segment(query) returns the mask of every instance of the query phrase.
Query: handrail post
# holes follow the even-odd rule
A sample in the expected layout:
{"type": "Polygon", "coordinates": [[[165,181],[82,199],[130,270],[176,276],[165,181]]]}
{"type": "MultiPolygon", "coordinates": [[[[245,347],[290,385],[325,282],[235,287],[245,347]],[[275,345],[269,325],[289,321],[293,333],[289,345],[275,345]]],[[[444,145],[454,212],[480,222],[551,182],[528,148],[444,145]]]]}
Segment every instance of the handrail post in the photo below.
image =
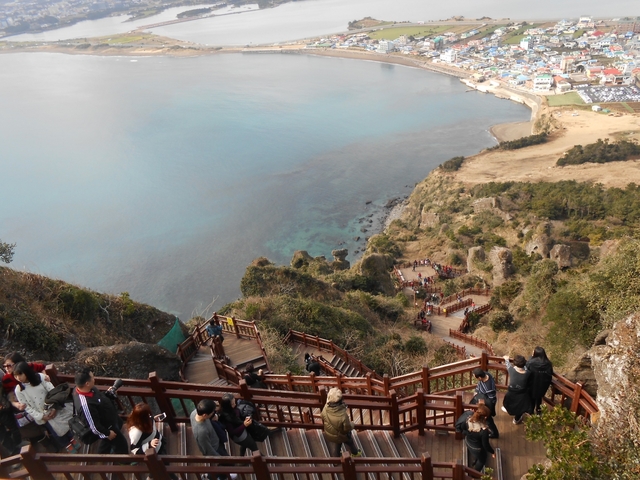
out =
{"type": "Polygon", "coordinates": [[[483,351],[481,354],[480,361],[480,368],[481,368],[486,372],[488,369],[488,357],[487,353],[483,351]]]}
{"type": "Polygon", "coordinates": [[[240,390],[240,395],[243,399],[247,400],[251,400],[252,398],[252,394],[245,380],[241,379],[239,382],[240,390]]]}
{"type": "Polygon", "coordinates": [[[390,395],[391,410],[390,414],[391,426],[392,424],[394,438],[398,438],[400,435],[400,424],[398,403],[397,394],[395,390],[391,390],[390,395]]]}
{"type": "Polygon", "coordinates": [[[22,460],[23,467],[29,472],[30,477],[35,479],[50,480],[55,480],[53,475],[49,472],[46,463],[35,459],[35,449],[32,445],[28,445],[22,448],[20,453],[22,460]]]}
{"type": "Polygon", "coordinates": [[[426,452],[421,455],[420,461],[422,474],[422,480],[434,480],[433,471],[433,467],[431,458],[429,453],[426,452]]]}
{"type": "Polygon", "coordinates": [[[357,476],[356,473],[355,464],[349,452],[343,452],[341,458],[342,472],[345,480],[357,480],[357,476]]]}
{"type": "MultiPolygon", "coordinates": [[[[454,421],[454,425],[457,420],[463,413],[463,392],[457,390],[455,398],[454,421]]],[[[462,433],[456,432],[455,437],[456,440],[461,440],[463,437],[462,433]]]]}
{"type": "Polygon", "coordinates": [[[155,449],[154,448],[150,448],[145,451],[145,462],[149,471],[150,476],[155,479],[166,478],[169,476],[165,465],[159,458],[155,449]]]}
{"type": "Polygon", "coordinates": [[[383,379],[384,395],[387,396],[389,395],[390,391],[390,379],[388,375],[389,374],[384,374],[383,379]]]}
{"type": "Polygon", "coordinates": [[[431,394],[430,387],[430,371],[428,366],[424,365],[422,369],[422,387],[423,391],[427,394],[431,394]]]}
{"type": "Polygon", "coordinates": [[[270,480],[270,476],[268,466],[261,454],[259,450],[254,452],[251,458],[251,463],[253,468],[253,472],[256,476],[256,480],[270,480]]]}
{"type": "Polygon", "coordinates": [[[570,411],[573,413],[577,413],[579,407],[580,399],[583,387],[582,383],[577,382],[573,394],[571,406],[570,411]]]}
{"type": "Polygon", "coordinates": [[[370,372],[367,372],[365,376],[367,384],[367,395],[373,395],[372,385],[371,380],[371,376],[372,376],[370,372]]]}
{"type": "Polygon", "coordinates": [[[156,372],[150,372],[148,376],[152,391],[154,391],[154,395],[159,407],[167,416],[166,420],[169,425],[172,432],[176,432],[178,428],[176,420],[176,413],[170,400],[166,397],[165,390],[161,384],[161,380],[158,376],[156,372]]]}
{"type": "Polygon", "coordinates": [[[462,461],[458,459],[454,465],[453,476],[453,480],[464,480],[464,468],[461,462],[462,461]]]}
{"type": "Polygon", "coordinates": [[[57,377],[57,370],[54,364],[47,364],[45,368],[45,373],[49,376],[51,383],[55,386],[57,386],[60,382],[58,378],[57,377]]]}
{"type": "Polygon", "coordinates": [[[417,411],[416,418],[418,425],[418,435],[423,436],[425,432],[426,417],[425,406],[424,389],[417,389],[417,411]]]}

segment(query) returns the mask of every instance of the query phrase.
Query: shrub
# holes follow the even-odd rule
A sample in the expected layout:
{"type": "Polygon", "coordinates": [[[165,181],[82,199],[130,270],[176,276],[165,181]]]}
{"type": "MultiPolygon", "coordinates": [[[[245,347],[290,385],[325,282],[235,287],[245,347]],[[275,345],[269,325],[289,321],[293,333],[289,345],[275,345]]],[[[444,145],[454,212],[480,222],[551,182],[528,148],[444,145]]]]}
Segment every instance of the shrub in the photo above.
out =
{"type": "Polygon", "coordinates": [[[514,317],[507,311],[494,311],[489,314],[489,325],[494,332],[499,332],[504,331],[511,332],[515,331],[517,327],[515,321],[514,317]]]}
{"type": "Polygon", "coordinates": [[[427,352],[427,346],[425,340],[421,337],[413,335],[410,339],[405,342],[404,349],[406,352],[413,355],[424,354],[427,352]]]}
{"type": "Polygon", "coordinates": [[[547,306],[545,320],[553,323],[551,339],[556,343],[560,343],[569,339],[576,339],[584,346],[590,346],[601,327],[600,317],[596,311],[592,310],[587,300],[583,298],[575,292],[567,289],[562,289],[552,295],[547,306]]]}
{"type": "Polygon", "coordinates": [[[74,319],[86,322],[94,321],[98,313],[99,306],[99,302],[95,295],[86,290],[71,286],[59,294],[59,299],[62,304],[63,311],[74,319]]]}
{"type": "Polygon", "coordinates": [[[584,147],[580,145],[575,146],[565,153],[566,154],[557,161],[558,166],[583,164],[584,163],[606,163],[614,161],[623,161],[633,158],[637,158],[640,154],[640,145],[632,141],[622,140],[610,144],[608,139],[598,139],[595,143],[589,144],[584,147]]]}
{"type": "Polygon", "coordinates": [[[446,161],[438,167],[443,171],[452,172],[459,170],[463,163],[465,158],[464,156],[456,156],[446,161]]]}
{"type": "Polygon", "coordinates": [[[504,150],[513,150],[523,148],[534,145],[545,143],[547,140],[547,132],[542,133],[528,136],[518,139],[511,141],[506,141],[500,142],[498,146],[493,148],[504,150]]]}

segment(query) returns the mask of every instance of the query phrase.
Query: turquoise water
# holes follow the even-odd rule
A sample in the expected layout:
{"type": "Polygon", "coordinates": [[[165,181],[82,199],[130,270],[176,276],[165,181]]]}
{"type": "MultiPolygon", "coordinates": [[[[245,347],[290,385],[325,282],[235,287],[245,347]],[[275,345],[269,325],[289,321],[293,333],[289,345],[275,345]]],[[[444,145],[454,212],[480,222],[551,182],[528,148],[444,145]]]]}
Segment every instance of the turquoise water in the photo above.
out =
{"type": "Polygon", "coordinates": [[[347,247],[350,261],[369,233],[360,232],[367,214],[377,217],[387,199],[406,195],[440,162],[457,155],[468,155],[494,143],[487,129],[495,123],[527,120],[531,112],[519,105],[475,92],[468,93],[457,79],[387,64],[297,55],[221,55],[186,59],[157,57],[136,59],[44,54],[0,55],[0,239],[18,244],[13,266],[114,293],[129,291],[133,297],[187,318],[215,299],[217,308],[239,296],[239,280],[253,258],[264,255],[278,263],[287,263],[297,248],[330,258],[331,249],[347,247]]]}

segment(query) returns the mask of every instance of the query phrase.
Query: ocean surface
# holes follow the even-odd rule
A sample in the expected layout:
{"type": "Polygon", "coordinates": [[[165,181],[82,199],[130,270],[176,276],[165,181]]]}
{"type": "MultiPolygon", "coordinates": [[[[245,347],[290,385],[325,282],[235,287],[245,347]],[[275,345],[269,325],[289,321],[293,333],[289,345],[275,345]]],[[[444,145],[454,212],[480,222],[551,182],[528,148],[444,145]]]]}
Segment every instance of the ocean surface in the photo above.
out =
{"type": "MultiPolygon", "coordinates": [[[[605,18],[628,16],[640,16],[640,3],[636,0],[614,0],[606,2],[598,0],[570,0],[566,1],[542,0],[527,3],[502,0],[457,0],[446,2],[428,2],[421,0],[306,0],[287,3],[274,8],[229,15],[229,9],[221,10],[221,16],[150,29],[154,33],[187,41],[211,45],[241,45],[283,42],[346,31],[348,22],[368,16],[386,21],[436,21],[458,16],[474,19],[486,16],[496,19],[542,20],[568,18],[576,19],[583,15],[605,18]]],[[[52,41],[123,33],[138,27],[169,20],[182,11],[198,7],[177,7],[150,18],[128,22],[128,15],[83,22],[73,26],[41,33],[20,35],[9,38],[18,41],[52,41]]]]}
{"type": "Polygon", "coordinates": [[[331,249],[348,247],[352,263],[366,236],[378,229],[384,204],[391,198],[406,196],[435,166],[456,155],[470,155],[495,142],[487,130],[492,124],[528,120],[531,112],[521,105],[476,92],[467,92],[457,79],[407,67],[353,60],[284,54],[229,54],[192,58],[119,58],[45,54],[0,54],[0,240],[18,243],[12,268],[44,274],[110,293],[129,292],[133,298],[179,315],[185,321],[213,301],[216,309],[240,296],[239,282],[248,263],[263,254],[278,264],[287,264],[296,249],[331,258],[331,249]]]}

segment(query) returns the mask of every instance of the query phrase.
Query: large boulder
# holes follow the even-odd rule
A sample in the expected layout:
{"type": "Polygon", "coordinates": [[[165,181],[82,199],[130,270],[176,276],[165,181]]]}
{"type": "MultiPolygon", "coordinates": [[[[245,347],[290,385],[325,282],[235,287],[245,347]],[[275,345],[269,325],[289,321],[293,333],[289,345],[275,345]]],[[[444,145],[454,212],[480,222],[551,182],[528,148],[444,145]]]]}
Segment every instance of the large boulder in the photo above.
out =
{"type": "Polygon", "coordinates": [[[389,255],[374,253],[363,258],[359,264],[358,273],[363,276],[368,278],[374,281],[378,290],[388,295],[393,295],[395,292],[395,287],[391,275],[389,273],[393,265],[393,258],[389,255]]]}
{"type": "Polygon", "coordinates": [[[438,213],[431,212],[423,208],[421,215],[420,226],[423,228],[432,228],[437,226],[440,222],[440,218],[438,213]]]}
{"type": "Polygon", "coordinates": [[[332,255],[335,261],[331,262],[331,267],[335,270],[346,270],[350,268],[350,262],[346,258],[348,254],[348,249],[337,249],[332,251],[332,255]]]}
{"type": "Polygon", "coordinates": [[[499,203],[495,197],[486,197],[475,200],[472,204],[473,209],[475,214],[479,213],[483,211],[491,211],[496,208],[499,208],[499,203]]]}
{"type": "Polygon", "coordinates": [[[73,374],[84,367],[90,367],[96,376],[119,378],[146,379],[150,372],[156,372],[161,379],[172,381],[180,381],[180,372],[181,361],[177,356],[159,345],[134,342],[110,346],[89,348],[79,352],[73,360],[56,367],[63,373],[73,374]]]}
{"type": "Polygon", "coordinates": [[[480,246],[476,246],[469,249],[467,259],[467,271],[470,273],[476,273],[481,270],[476,266],[478,262],[484,262],[486,258],[484,249],[480,246]]]}
{"type": "Polygon", "coordinates": [[[556,262],[559,268],[567,268],[572,266],[571,258],[571,248],[569,245],[565,245],[557,244],[551,249],[550,254],[550,259],[556,262]]]}
{"type": "Polygon", "coordinates": [[[512,253],[509,248],[494,246],[489,253],[489,259],[493,266],[492,272],[494,285],[497,286],[501,285],[513,274],[512,253]]]}
{"type": "Polygon", "coordinates": [[[604,345],[596,345],[591,350],[592,364],[593,370],[598,387],[597,391],[598,395],[597,401],[600,413],[600,419],[596,425],[596,434],[604,438],[613,439],[614,442],[631,438],[636,440],[640,434],[638,423],[638,407],[640,403],[640,340],[640,313],[634,313],[614,325],[613,329],[607,337],[604,345]]]}
{"type": "Polygon", "coordinates": [[[583,389],[593,397],[597,396],[598,386],[594,373],[591,353],[589,350],[577,361],[565,375],[567,379],[575,383],[579,383],[583,385],[583,389]]]}
{"type": "Polygon", "coordinates": [[[309,264],[314,258],[310,255],[309,255],[307,251],[301,250],[297,250],[299,251],[295,251],[290,262],[290,267],[298,269],[304,267],[309,265],[309,264]]]}
{"type": "Polygon", "coordinates": [[[526,244],[525,249],[528,256],[534,253],[540,254],[544,258],[548,258],[549,256],[551,240],[545,233],[540,233],[536,235],[526,244]]]}

